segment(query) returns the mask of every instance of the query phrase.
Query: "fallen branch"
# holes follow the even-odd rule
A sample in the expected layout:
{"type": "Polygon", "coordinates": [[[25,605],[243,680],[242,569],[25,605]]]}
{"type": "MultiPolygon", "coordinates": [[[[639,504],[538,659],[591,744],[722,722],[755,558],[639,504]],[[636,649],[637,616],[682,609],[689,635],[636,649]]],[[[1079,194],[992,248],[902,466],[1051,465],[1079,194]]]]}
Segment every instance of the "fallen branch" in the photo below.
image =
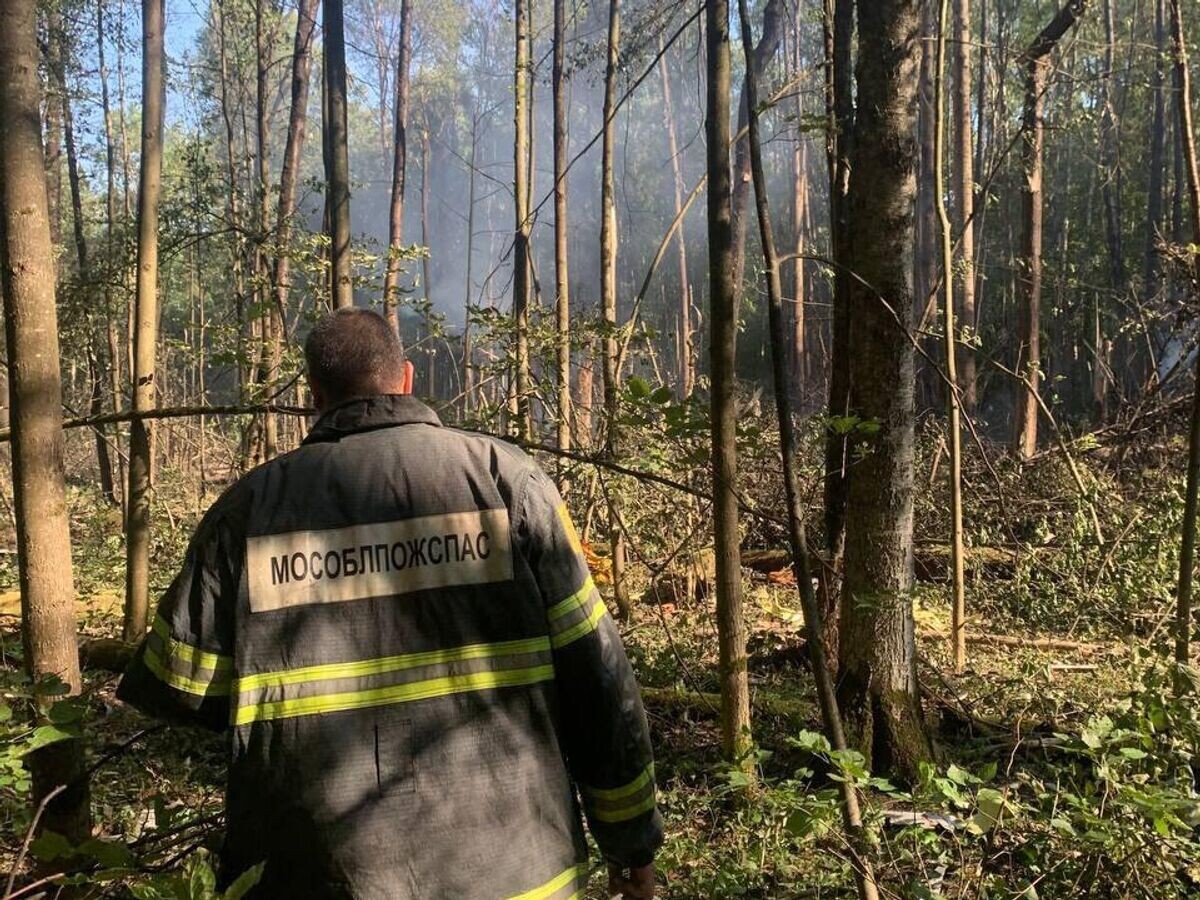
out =
{"type": "MultiPolygon", "coordinates": [[[[968,643],[992,645],[1048,651],[1080,652],[1086,654],[1114,649],[1115,645],[1110,645],[1049,638],[1030,638],[1000,634],[984,633],[973,633],[967,637],[968,643]]],[[[941,640],[949,640],[950,634],[936,629],[921,629],[917,632],[919,637],[941,640]]]]}

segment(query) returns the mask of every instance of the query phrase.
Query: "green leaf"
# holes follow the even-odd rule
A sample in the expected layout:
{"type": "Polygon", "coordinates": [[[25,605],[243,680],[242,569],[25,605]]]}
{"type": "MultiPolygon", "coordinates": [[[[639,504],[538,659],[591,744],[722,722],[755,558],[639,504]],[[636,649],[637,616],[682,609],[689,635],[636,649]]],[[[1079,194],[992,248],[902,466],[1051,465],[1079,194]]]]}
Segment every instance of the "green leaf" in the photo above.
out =
{"type": "Polygon", "coordinates": [[[59,858],[68,856],[72,853],[73,847],[70,841],[62,835],[47,829],[30,844],[29,851],[35,858],[44,862],[49,862],[59,858]]]}
{"type": "Polygon", "coordinates": [[[136,864],[136,858],[127,845],[120,841],[102,840],[93,838],[86,841],[78,847],[78,852],[96,861],[106,868],[133,868],[136,864]]]}
{"type": "Polygon", "coordinates": [[[651,389],[648,382],[644,379],[637,376],[632,376],[628,382],[628,390],[631,396],[637,399],[645,399],[651,395],[651,389]]]}
{"type": "Polygon", "coordinates": [[[29,753],[53,743],[73,738],[77,735],[73,731],[54,725],[44,725],[35,728],[25,745],[24,752],[29,753]]]}
{"type": "Polygon", "coordinates": [[[673,392],[668,386],[661,386],[654,390],[650,397],[651,401],[657,404],[662,405],[670,402],[673,397],[673,392]]]}
{"type": "Polygon", "coordinates": [[[971,824],[981,832],[986,832],[995,827],[1006,804],[1003,794],[993,788],[981,788],[977,794],[978,811],[972,818],[971,824]]]}
{"type": "Polygon", "coordinates": [[[242,873],[224,893],[223,900],[239,900],[257,884],[261,878],[265,864],[261,863],[242,873]]]}
{"type": "Polygon", "coordinates": [[[1139,748],[1133,747],[1121,747],[1119,753],[1124,757],[1131,760],[1138,760],[1145,759],[1148,755],[1147,753],[1139,748]]]}

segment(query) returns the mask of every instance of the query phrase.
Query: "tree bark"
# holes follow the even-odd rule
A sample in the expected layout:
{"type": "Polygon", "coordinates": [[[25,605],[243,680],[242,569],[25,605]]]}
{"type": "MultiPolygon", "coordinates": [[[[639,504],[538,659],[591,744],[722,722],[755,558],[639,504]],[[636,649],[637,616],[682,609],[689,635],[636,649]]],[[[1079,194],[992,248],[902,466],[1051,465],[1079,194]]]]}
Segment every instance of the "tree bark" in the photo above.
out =
{"type": "Polygon", "coordinates": [[[914,351],[905,326],[912,301],[910,258],[913,251],[913,204],[915,196],[914,110],[918,80],[920,0],[881,0],[860,6],[856,120],[850,167],[848,257],[856,278],[849,283],[850,408],[861,424],[851,432],[849,453],[855,458],[846,505],[845,571],[840,633],[839,702],[854,742],[874,772],[896,771],[913,778],[932,753],[919,703],[911,589],[912,564],[914,417],[914,351]]]}
{"type": "MultiPolygon", "coordinates": [[[[40,132],[36,3],[32,0],[12,0],[0,5],[0,132],[0,269],[8,354],[7,379],[13,403],[12,461],[25,667],[40,694],[49,679],[60,680],[75,695],[81,686],[77,647],[70,535],[65,489],[64,452],[54,266],[40,132]]],[[[81,741],[72,739],[47,746],[29,755],[35,806],[60,786],[69,785],[48,803],[39,826],[79,843],[90,836],[90,812],[81,741]]],[[[44,707],[55,701],[54,692],[39,697],[44,707]]]]}
{"type": "MultiPolygon", "coordinates": [[[[571,404],[570,287],[568,245],[568,117],[565,66],[566,23],[567,15],[565,0],[553,0],[553,41],[552,80],[554,206],[555,213],[554,244],[556,299],[556,366],[558,415],[556,425],[556,445],[561,450],[569,450],[571,446],[571,404]]],[[[564,493],[568,486],[564,467],[559,466],[559,489],[564,493]]]]}
{"type": "MultiPolygon", "coordinates": [[[[158,226],[162,152],[162,136],[165,94],[163,76],[164,52],[163,0],[143,0],[143,55],[142,74],[143,96],[141,151],[137,220],[138,234],[138,259],[135,307],[133,390],[133,411],[142,412],[152,409],[156,402],[156,358],[158,315],[158,226]]],[[[131,425],[128,502],[126,529],[127,561],[124,636],[129,641],[140,639],[149,622],[149,592],[151,429],[147,420],[135,419],[131,425]]]]}
{"type": "MultiPolygon", "coordinates": [[[[773,385],[780,432],[780,446],[788,515],[789,544],[808,638],[807,642],[824,729],[833,749],[844,752],[847,745],[831,672],[824,657],[824,645],[819,637],[823,632],[820,609],[813,588],[804,523],[803,501],[796,461],[797,451],[787,374],[788,355],[783,308],[782,284],[769,210],[759,131],[758,86],[752,64],[752,28],[747,0],[738,0],[743,51],[748,67],[745,82],[748,105],[748,141],[759,231],[766,272],[773,385]]],[[[857,788],[849,779],[841,779],[840,787],[843,822],[855,857],[853,868],[859,897],[863,900],[877,900],[879,895],[872,867],[867,855],[857,788]]]]}
{"type": "Polygon", "coordinates": [[[746,630],[743,617],[738,511],[735,380],[737,318],[734,279],[730,146],[731,69],[728,0],[709,0],[705,7],[707,67],[705,135],[708,182],[707,198],[710,295],[710,390],[715,564],[722,747],[726,760],[750,772],[754,764],[747,754],[752,745],[746,647],[746,630]]]}
{"type": "MultiPolygon", "coordinates": [[[[269,136],[268,87],[270,64],[269,36],[266,28],[267,0],[255,0],[255,139],[255,206],[257,214],[254,258],[257,308],[261,310],[259,328],[263,339],[258,354],[261,364],[261,382],[265,399],[270,399],[278,376],[279,362],[282,357],[282,323],[275,314],[271,281],[274,273],[267,260],[267,245],[269,229],[269,158],[269,136]]],[[[262,419],[263,459],[272,459],[278,452],[278,422],[275,414],[267,412],[262,419]]]]}
{"type": "MultiPolygon", "coordinates": [[[[1192,588],[1194,572],[1198,501],[1200,494],[1200,357],[1196,364],[1197,383],[1194,389],[1189,438],[1188,464],[1177,595],[1175,659],[1178,663],[1187,664],[1190,660],[1190,645],[1192,626],[1192,588]]],[[[1170,0],[1175,79],[1178,87],[1179,132],[1182,140],[1184,165],[1190,205],[1191,243],[1200,245],[1200,172],[1198,168],[1191,100],[1191,83],[1180,0],[1170,0]]],[[[1193,297],[1200,289],[1200,267],[1193,256],[1190,263],[1190,286],[1193,297]]]]}
{"type": "MultiPolygon", "coordinates": [[[[681,221],[676,233],[680,289],[678,304],[679,344],[677,367],[677,381],[681,398],[689,398],[693,392],[695,375],[694,338],[691,318],[692,290],[688,267],[685,232],[681,221]]],[[[668,151],[672,166],[674,211],[676,218],[680,218],[684,200],[685,189],[670,78],[660,35],[659,44],[660,55],[659,66],[662,83],[664,110],[664,121],[668,142],[668,151]]]]}
{"type": "Polygon", "coordinates": [[[1038,418],[1041,370],[1040,337],[1040,310],[1042,278],[1044,105],[1050,54],[1061,38],[1077,20],[1086,6],[1086,0],[1069,0],[1020,57],[1026,68],[1025,93],[1022,133],[1022,239],[1018,270],[1021,286],[1018,316],[1018,372],[1020,380],[1016,387],[1014,410],[1013,448],[1015,454],[1024,459],[1031,457],[1037,450],[1038,418]]]}
{"type": "Polygon", "coordinates": [[[1145,230],[1144,264],[1145,300],[1150,303],[1160,291],[1161,270],[1157,248],[1164,228],[1164,174],[1166,154],[1165,93],[1165,60],[1167,55],[1166,0],[1154,0],[1155,15],[1154,34],[1156,52],[1152,89],[1152,117],[1149,135],[1149,158],[1147,210],[1145,230]]]}
{"type": "Polygon", "coordinates": [[[1100,84],[1101,95],[1100,144],[1100,173],[1105,214],[1105,229],[1109,260],[1110,287],[1116,292],[1120,292],[1125,282],[1125,274],[1121,230],[1121,181],[1118,152],[1118,124],[1112,84],[1115,65],[1115,21],[1114,0],[1104,0],[1103,9],[1105,36],[1104,70],[1100,84]]]}
{"type": "Polygon", "coordinates": [[[327,95],[325,104],[326,120],[324,124],[329,150],[326,162],[326,177],[330,219],[332,302],[335,308],[353,307],[350,204],[350,173],[349,169],[347,77],[345,55],[343,0],[322,0],[325,82],[327,95]]]}
{"type": "Polygon", "coordinates": [[[411,37],[411,0],[401,0],[399,45],[396,64],[394,114],[393,158],[391,192],[389,211],[389,244],[384,285],[384,297],[385,315],[396,333],[400,334],[398,306],[399,277],[401,269],[400,253],[403,246],[403,224],[406,177],[410,82],[409,71],[412,48],[411,37]]]}
{"type": "MultiPolygon", "coordinates": [[[[617,269],[618,239],[615,203],[615,152],[617,93],[617,81],[619,62],[621,0],[609,0],[608,33],[603,110],[601,193],[601,308],[606,330],[602,343],[603,363],[602,372],[605,414],[605,445],[608,458],[616,460],[619,450],[619,343],[617,339],[617,269]]],[[[620,618],[627,618],[630,612],[630,603],[625,583],[625,545],[615,510],[610,510],[609,532],[614,593],[620,618]]],[[[609,496],[610,506],[617,501],[609,496]]]]}

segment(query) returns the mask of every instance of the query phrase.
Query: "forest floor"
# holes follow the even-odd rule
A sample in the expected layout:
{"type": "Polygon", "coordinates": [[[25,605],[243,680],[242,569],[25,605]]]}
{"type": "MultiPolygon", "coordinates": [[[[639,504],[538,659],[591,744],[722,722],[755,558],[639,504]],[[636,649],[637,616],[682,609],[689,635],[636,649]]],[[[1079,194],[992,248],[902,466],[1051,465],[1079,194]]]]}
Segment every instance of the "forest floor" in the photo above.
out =
{"type": "MultiPolygon", "coordinates": [[[[758,777],[752,785],[720,759],[715,702],[717,642],[711,598],[677,596],[661,605],[642,598],[621,630],[645,691],[668,838],[660,859],[663,898],[793,898],[853,896],[853,882],[831,778],[849,777],[862,785],[884,896],[923,898],[989,897],[1200,897],[1200,807],[1191,766],[1200,745],[1200,711],[1190,695],[1174,699],[1174,671],[1163,662],[1168,635],[1174,535],[1178,486],[1172,473],[1146,470],[1135,481],[1103,482],[1105,542],[1088,549],[1089,516],[1074,500],[1062,500],[1064,473],[1048,475],[1019,474],[1020,504],[1005,504],[1005,515],[1025,519],[1005,531],[1005,546],[1021,545],[1013,564],[982,560],[968,578],[968,666],[961,675],[950,674],[947,586],[927,577],[914,589],[919,672],[930,728],[940,752],[914,784],[891,784],[823,747],[795,589],[782,574],[746,570],[745,590],[758,777]]],[[[162,728],[111,699],[117,676],[88,668],[84,735],[95,772],[91,796],[99,828],[119,849],[100,862],[114,882],[104,889],[120,897],[123,884],[149,884],[204,848],[219,848],[224,745],[220,737],[192,730],[162,728]]],[[[123,542],[112,513],[86,489],[71,494],[81,632],[86,639],[119,634],[123,542]]],[[[158,523],[155,579],[165,587],[203,503],[166,484],[160,490],[170,515],[158,523]]],[[[15,619],[15,556],[0,553],[0,603],[7,704],[19,700],[20,638],[15,619]]],[[[0,868],[8,870],[30,821],[19,779],[0,775],[0,868]]],[[[936,534],[941,499],[932,491],[918,500],[918,521],[936,534]]],[[[977,534],[987,535],[989,507],[977,498],[977,534]]],[[[34,845],[43,865],[53,865],[56,847],[34,845]]],[[[605,897],[598,871],[588,897],[605,897]]],[[[747,542],[773,543],[752,533],[747,542]]],[[[634,569],[644,588],[648,572],[634,569]]]]}

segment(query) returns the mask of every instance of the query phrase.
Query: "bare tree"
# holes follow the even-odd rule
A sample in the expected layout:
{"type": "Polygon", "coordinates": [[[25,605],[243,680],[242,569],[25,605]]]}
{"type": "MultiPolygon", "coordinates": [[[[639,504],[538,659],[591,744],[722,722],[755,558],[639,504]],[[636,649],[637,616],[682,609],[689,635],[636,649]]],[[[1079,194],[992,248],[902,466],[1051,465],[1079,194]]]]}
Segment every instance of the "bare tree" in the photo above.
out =
{"type": "Polygon", "coordinates": [[[327,144],[326,175],[331,245],[330,251],[333,304],[335,308],[353,306],[350,206],[350,183],[347,116],[348,112],[343,0],[323,0],[325,113],[324,129],[327,144]]]}
{"type": "Polygon", "coordinates": [[[859,423],[851,430],[850,452],[855,460],[849,479],[845,526],[845,572],[841,610],[839,703],[854,741],[874,769],[916,775],[920,763],[931,755],[919,704],[911,588],[914,421],[914,350],[905,327],[912,300],[910,260],[913,246],[913,206],[915,195],[914,109],[918,78],[920,0],[881,0],[859,6],[859,49],[856,76],[857,115],[850,159],[848,257],[854,277],[848,281],[850,408],[859,423]]]}
{"type": "Polygon", "coordinates": [[[522,438],[529,437],[529,380],[528,309],[531,297],[530,280],[530,154],[529,83],[531,63],[530,50],[529,0],[515,0],[514,9],[515,47],[514,76],[514,187],[513,312],[515,332],[512,417],[515,433],[522,438]]]}
{"type": "Polygon", "coordinates": [[[749,770],[753,763],[745,757],[752,743],[746,648],[746,630],[743,615],[738,519],[735,372],[737,320],[734,276],[730,142],[731,69],[728,0],[708,0],[705,9],[706,43],[708,69],[705,124],[708,185],[707,195],[710,295],[710,353],[714,536],[722,748],[727,759],[749,770]]]}
{"type": "MultiPolygon", "coordinates": [[[[678,381],[680,396],[686,398],[691,396],[695,379],[694,337],[691,319],[692,291],[688,269],[685,233],[681,222],[676,234],[680,287],[678,318],[679,325],[678,348],[678,381]]],[[[668,141],[668,150],[672,166],[674,213],[677,218],[681,217],[684,194],[684,183],[670,79],[665,50],[659,37],[659,66],[662,83],[664,110],[664,120],[668,141]]]]}
{"type": "Polygon", "coordinates": [[[1022,243],[1018,268],[1021,290],[1018,324],[1019,357],[1018,368],[1022,383],[1016,387],[1013,439],[1013,450],[1019,457],[1028,458],[1036,452],[1037,442],[1041,369],[1040,338],[1040,313],[1042,282],[1044,109],[1050,55],[1061,38],[1077,20],[1086,6],[1086,0],[1069,0],[1020,57],[1026,68],[1025,94],[1022,136],[1022,243]]]}
{"type": "MultiPolygon", "coordinates": [[[[141,151],[137,220],[138,234],[138,257],[135,308],[133,387],[133,412],[140,413],[151,411],[156,403],[156,358],[158,319],[158,226],[161,179],[164,102],[164,21],[163,0],[143,0],[143,52],[142,75],[143,97],[141,151]]],[[[149,587],[151,441],[149,420],[136,417],[131,423],[129,466],[128,511],[126,525],[127,559],[124,635],[129,642],[141,638],[149,622],[149,587]]]]}
{"type": "MultiPolygon", "coordinates": [[[[1198,358],[1190,424],[1188,464],[1177,595],[1175,659],[1182,664],[1189,664],[1192,623],[1192,588],[1194,572],[1198,501],[1200,494],[1200,360],[1198,358]]],[[[1178,128],[1182,139],[1184,164],[1190,204],[1192,243],[1200,246],[1200,172],[1198,168],[1191,100],[1191,82],[1180,0],[1171,0],[1171,26],[1174,55],[1175,82],[1179,89],[1178,105],[1179,119],[1178,128]]],[[[1200,268],[1192,257],[1189,277],[1194,295],[1200,287],[1200,268]]]]}
{"type": "MultiPolygon", "coordinates": [[[[972,51],[970,0],[954,0],[953,45],[953,94],[952,98],[953,156],[954,233],[958,242],[958,259],[952,270],[954,274],[958,325],[973,336],[976,323],[975,274],[975,207],[974,140],[971,115],[972,51]]],[[[958,381],[961,388],[961,403],[969,415],[977,406],[976,361],[973,346],[961,340],[957,346],[958,381]]]]}
{"type": "MultiPolygon", "coordinates": [[[[601,313],[607,328],[602,343],[603,362],[602,373],[606,420],[605,424],[606,452],[610,459],[616,459],[619,445],[619,344],[616,333],[617,321],[617,266],[618,244],[614,173],[618,71],[619,63],[621,0],[609,0],[608,33],[603,112],[601,191],[601,313]]],[[[610,539],[613,588],[620,616],[625,619],[629,614],[629,600],[624,576],[625,558],[624,539],[614,511],[610,511],[610,539]]]]}
{"type": "MultiPolygon", "coordinates": [[[[81,686],[74,609],[74,590],[65,478],[55,279],[39,118],[36,0],[12,0],[0,5],[0,133],[0,283],[2,287],[8,355],[7,380],[13,402],[12,459],[25,664],[42,704],[49,706],[58,691],[49,685],[55,678],[76,694],[81,686]]],[[[35,805],[50,797],[40,825],[78,843],[90,837],[90,814],[81,741],[72,738],[43,747],[29,755],[35,805]]]]}
{"type": "MultiPolygon", "coordinates": [[[[566,12],[565,0],[553,0],[552,94],[553,114],[553,159],[555,220],[554,241],[557,351],[556,355],[557,403],[556,443],[559,450],[569,450],[571,445],[570,320],[570,288],[568,246],[568,185],[567,181],[568,147],[566,80],[565,72],[566,12]]],[[[566,489],[566,480],[560,471],[560,489],[566,489]]]]}
{"type": "Polygon", "coordinates": [[[392,180],[389,213],[389,243],[384,285],[384,302],[386,318],[399,335],[400,331],[398,308],[399,277],[401,268],[400,254],[403,243],[403,226],[407,160],[410,81],[409,72],[412,49],[411,30],[411,0],[401,0],[399,43],[396,62],[392,180]]]}

